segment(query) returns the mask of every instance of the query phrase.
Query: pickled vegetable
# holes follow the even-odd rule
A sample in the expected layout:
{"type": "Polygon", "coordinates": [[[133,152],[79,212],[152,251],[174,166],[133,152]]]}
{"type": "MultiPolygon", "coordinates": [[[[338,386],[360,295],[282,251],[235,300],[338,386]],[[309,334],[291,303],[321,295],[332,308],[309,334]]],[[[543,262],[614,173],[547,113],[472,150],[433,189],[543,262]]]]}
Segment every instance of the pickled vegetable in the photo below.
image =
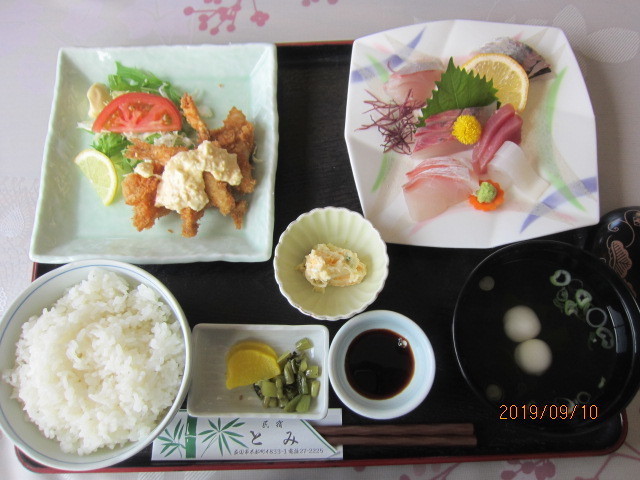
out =
{"type": "Polygon", "coordinates": [[[305,413],[311,408],[312,400],[318,397],[321,384],[318,378],[321,374],[319,365],[313,364],[307,353],[313,346],[312,342],[306,337],[296,342],[296,350],[284,353],[277,358],[277,363],[281,369],[281,373],[269,379],[255,382],[253,386],[255,391],[265,408],[279,408],[288,413],[305,413]]]}

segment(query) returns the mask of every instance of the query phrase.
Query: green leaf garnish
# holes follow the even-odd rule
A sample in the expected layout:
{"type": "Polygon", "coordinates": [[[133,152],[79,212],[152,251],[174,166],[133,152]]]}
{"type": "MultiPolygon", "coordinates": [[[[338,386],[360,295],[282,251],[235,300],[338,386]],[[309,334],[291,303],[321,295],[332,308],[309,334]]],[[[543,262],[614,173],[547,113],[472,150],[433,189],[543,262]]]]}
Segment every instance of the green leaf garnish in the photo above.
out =
{"type": "Polygon", "coordinates": [[[92,144],[91,147],[109,157],[112,157],[119,154],[131,144],[124,136],[113,132],[105,132],[97,135],[92,144]]]}
{"type": "Polygon", "coordinates": [[[124,175],[132,172],[136,164],[140,162],[135,159],[131,159],[124,156],[124,152],[131,143],[125,136],[112,132],[98,133],[90,147],[101,152],[110,158],[120,175],[124,175]]]}
{"type": "Polygon", "coordinates": [[[124,66],[120,62],[116,62],[116,73],[108,76],[109,83],[109,87],[112,91],[135,92],[143,92],[161,95],[167,97],[177,105],[180,105],[181,93],[168,82],[160,79],[152,73],[141,69],[124,66]]]}
{"type": "Polygon", "coordinates": [[[493,81],[480,76],[475,73],[467,71],[461,67],[456,67],[451,57],[446,70],[442,75],[440,80],[435,83],[437,87],[431,98],[427,100],[427,105],[422,110],[422,115],[419,119],[418,126],[424,126],[426,118],[445,111],[473,107],[482,107],[497,101],[496,95],[497,90],[493,85],[493,81]]]}

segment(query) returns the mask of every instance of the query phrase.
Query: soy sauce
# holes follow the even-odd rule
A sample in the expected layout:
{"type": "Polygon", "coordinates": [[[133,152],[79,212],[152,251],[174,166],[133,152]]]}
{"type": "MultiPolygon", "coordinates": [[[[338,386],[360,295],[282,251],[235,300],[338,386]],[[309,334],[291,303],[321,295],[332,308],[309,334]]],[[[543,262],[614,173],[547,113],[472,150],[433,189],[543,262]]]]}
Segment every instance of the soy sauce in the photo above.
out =
{"type": "Polygon", "coordinates": [[[367,398],[379,400],[393,397],[402,391],[410,382],[414,371],[414,359],[411,347],[405,338],[388,329],[372,329],[359,334],[348,347],[345,359],[345,363],[347,378],[350,384],[358,393],[367,398]]]}

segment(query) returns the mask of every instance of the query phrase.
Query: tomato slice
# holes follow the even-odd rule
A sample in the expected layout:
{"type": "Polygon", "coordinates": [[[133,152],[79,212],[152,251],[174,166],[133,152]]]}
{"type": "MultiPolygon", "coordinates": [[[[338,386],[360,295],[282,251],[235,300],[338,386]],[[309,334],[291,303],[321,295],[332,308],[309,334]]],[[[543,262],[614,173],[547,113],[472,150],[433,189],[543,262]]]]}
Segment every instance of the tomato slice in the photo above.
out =
{"type": "Polygon", "coordinates": [[[130,92],[117,97],[105,106],[94,122],[92,128],[93,132],[109,131],[118,133],[129,132],[138,133],[142,132],[175,131],[182,129],[182,119],[179,111],[173,102],[163,96],[139,92],[130,92]]]}

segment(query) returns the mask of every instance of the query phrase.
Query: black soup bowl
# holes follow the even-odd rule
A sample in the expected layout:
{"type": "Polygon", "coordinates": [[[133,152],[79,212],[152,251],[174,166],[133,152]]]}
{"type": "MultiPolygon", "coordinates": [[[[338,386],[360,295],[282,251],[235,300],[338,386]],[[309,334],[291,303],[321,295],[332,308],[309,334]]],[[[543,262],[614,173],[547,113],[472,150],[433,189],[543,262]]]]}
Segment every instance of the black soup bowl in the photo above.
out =
{"type": "Polygon", "coordinates": [[[459,295],[454,312],[453,337],[456,356],[463,375],[473,391],[495,410],[496,417],[515,424],[560,433],[585,431],[620,413],[634,397],[640,385],[639,349],[640,311],[634,296],[620,277],[597,257],[569,244],[548,240],[534,240],[505,246],[489,255],[471,273],[459,295]]]}

